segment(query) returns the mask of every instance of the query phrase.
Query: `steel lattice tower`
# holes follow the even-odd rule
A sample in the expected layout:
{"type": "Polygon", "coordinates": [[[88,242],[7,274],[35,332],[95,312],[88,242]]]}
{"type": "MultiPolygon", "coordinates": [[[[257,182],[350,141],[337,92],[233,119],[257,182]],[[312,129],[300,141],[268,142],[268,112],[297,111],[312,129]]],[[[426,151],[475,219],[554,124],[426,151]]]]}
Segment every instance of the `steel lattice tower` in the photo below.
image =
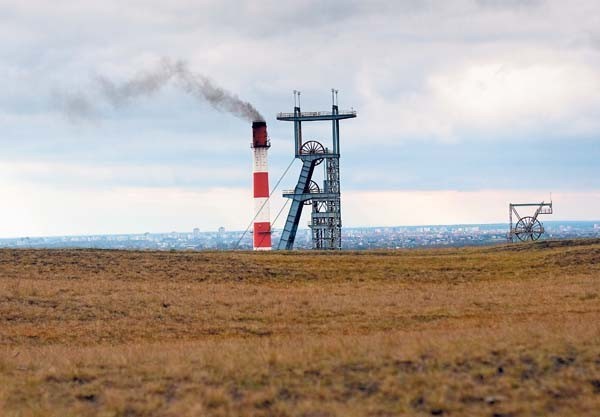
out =
{"type": "Polygon", "coordinates": [[[279,242],[278,249],[292,249],[293,247],[303,207],[309,204],[312,208],[311,221],[309,225],[311,229],[313,249],[341,249],[341,226],[340,176],[339,167],[340,150],[339,141],[339,121],[343,119],[356,118],[356,111],[339,111],[337,101],[337,91],[332,89],[332,110],[323,112],[302,112],[300,108],[300,92],[294,91],[295,104],[293,113],[278,113],[277,120],[294,121],[295,157],[302,161],[302,167],[297,184],[294,190],[284,191],[283,196],[292,200],[288,216],[279,242]],[[320,142],[312,140],[303,143],[302,130],[302,123],[312,121],[332,121],[332,148],[324,147],[320,142]],[[324,163],[324,179],[321,187],[313,178],[315,167],[324,163]]]}

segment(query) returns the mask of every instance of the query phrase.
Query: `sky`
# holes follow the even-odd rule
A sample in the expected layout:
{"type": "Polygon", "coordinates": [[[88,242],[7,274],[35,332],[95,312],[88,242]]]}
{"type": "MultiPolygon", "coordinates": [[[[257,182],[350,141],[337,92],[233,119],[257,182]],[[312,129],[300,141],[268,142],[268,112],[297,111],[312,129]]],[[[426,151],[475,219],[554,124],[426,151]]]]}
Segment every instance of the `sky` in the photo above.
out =
{"type": "MultiPolygon", "coordinates": [[[[284,2],[272,0],[230,1],[18,1],[0,0],[0,237],[155,232],[228,229],[243,230],[252,219],[250,122],[210,107],[171,82],[153,92],[115,104],[100,90],[99,78],[118,84],[155,72],[165,62],[184,61],[188,68],[254,105],[266,119],[272,145],[269,156],[271,184],[275,184],[293,158],[293,125],[276,120],[276,113],[293,110],[293,90],[300,90],[303,111],[327,110],[331,105],[331,88],[338,88],[340,108],[357,110],[358,118],[341,122],[342,223],[346,227],[508,222],[508,202],[555,201],[553,220],[600,220],[600,3],[594,0],[472,0],[320,1],[284,2]]],[[[305,124],[304,139],[330,142],[330,124],[305,124]]],[[[279,188],[294,188],[300,168],[297,160],[279,188]]],[[[277,190],[272,197],[271,213],[273,219],[285,202],[277,190]]],[[[286,217],[283,211],[274,226],[281,227],[286,217]]],[[[308,223],[306,212],[300,227],[308,223]]]]}

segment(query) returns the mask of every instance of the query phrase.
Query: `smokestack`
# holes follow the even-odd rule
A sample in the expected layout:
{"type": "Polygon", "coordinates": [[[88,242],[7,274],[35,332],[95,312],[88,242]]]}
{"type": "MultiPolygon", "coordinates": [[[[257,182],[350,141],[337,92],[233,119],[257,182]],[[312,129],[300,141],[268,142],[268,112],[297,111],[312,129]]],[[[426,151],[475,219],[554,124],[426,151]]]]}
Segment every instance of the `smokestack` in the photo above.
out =
{"type": "Polygon", "coordinates": [[[266,122],[262,121],[255,121],[252,123],[253,135],[253,140],[252,144],[253,152],[253,186],[254,192],[255,214],[253,229],[253,244],[254,250],[271,250],[271,230],[269,206],[268,153],[268,149],[270,145],[267,134],[266,122]]]}

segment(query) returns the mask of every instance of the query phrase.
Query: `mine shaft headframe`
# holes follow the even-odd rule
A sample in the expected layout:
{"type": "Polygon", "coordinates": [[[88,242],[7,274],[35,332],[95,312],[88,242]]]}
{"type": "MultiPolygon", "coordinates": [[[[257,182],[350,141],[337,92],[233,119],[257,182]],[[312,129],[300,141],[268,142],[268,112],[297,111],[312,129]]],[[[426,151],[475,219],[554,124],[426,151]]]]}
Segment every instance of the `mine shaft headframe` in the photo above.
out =
{"type": "Polygon", "coordinates": [[[509,204],[509,229],[508,238],[509,242],[513,242],[516,238],[520,241],[537,241],[545,231],[542,223],[538,220],[538,216],[544,214],[553,214],[552,200],[549,204],[542,201],[541,203],[527,203],[509,204]],[[521,216],[517,210],[524,207],[537,207],[532,216],[521,216]],[[516,223],[514,223],[514,217],[516,217],[516,223]]]}
{"type": "Polygon", "coordinates": [[[339,110],[337,98],[338,91],[332,88],[331,92],[332,106],[330,111],[305,112],[301,111],[300,102],[301,93],[294,89],[294,113],[279,113],[276,118],[281,121],[290,121],[294,123],[294,146],[295,158],[302,160],[302,166],[296,186],[293,190],[284,191],[283,196],[292,200],[286,222],[284,226],[278,246],[279,249],[293,249],[295,239],[303,207],[312,205],[311,221],[310,225],[314,249],[341,249],[341,210],[339,165],[340,151],[340,120],[354,118],[358,115],[353,109],[344,111],[339,110]],[[314,140],[304,141],[302,133],[303,122],[316,122],[319,121],[331,121],[332,143],[331,147],[325,146],[322,142],[314,140]],[[315,168],[322,163],[324,167],[323,183],[321,187],[313,178],[315,168]]]}

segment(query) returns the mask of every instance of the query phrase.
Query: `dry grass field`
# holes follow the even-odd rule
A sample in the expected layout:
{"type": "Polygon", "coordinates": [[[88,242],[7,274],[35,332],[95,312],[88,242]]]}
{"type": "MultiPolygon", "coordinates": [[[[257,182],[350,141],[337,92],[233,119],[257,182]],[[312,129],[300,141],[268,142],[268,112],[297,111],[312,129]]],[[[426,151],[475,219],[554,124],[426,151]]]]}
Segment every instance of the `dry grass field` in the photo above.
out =
{"type": "Polygon", "coordinates": [[[600,416],[600,241],[565,241],[496,247],[434,250],[320,253],[146,252],[83,250],[0,250],[0,416],[313,416],[600,416]]]}

